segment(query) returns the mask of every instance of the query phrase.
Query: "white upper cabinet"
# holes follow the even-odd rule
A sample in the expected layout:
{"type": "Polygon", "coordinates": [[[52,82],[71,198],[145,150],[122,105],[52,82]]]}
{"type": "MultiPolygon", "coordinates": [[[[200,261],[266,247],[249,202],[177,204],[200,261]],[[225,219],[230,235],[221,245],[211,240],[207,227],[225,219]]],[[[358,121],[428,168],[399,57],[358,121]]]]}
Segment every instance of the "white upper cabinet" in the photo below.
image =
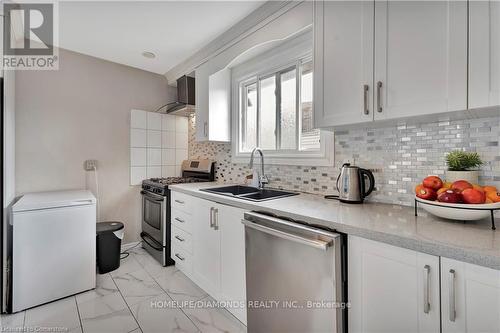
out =
{"type": "Polygon", "coordinates": [[[228,142],[230,141],[230,126],[231,82],[231,70],[227,68],[215,73],[209,76],[209,106],[208,137],[209,141],[228,142]]]}
{"type": "Polygon", "coordinates": [[[316,1],[314,8],[314,36],[315,40],[314,59],[314,103],[315,123],[316,127],[324,127],[365,122],[373,120],[373,59],[374,1],[316,1]]]}
{"type": "Polygon", "coordinates": [[[425,254],[357,237],[349,236],[348,241],[348,289],[349,300],[351,307],[348,312],[349,332],[356,333],[383,332],[440,332],[439,271],[439,257],[425,254]]]}
{"type": "Polygon", "coordinates": [[[463,110],[467,109],[467,1],[375,1],[375,108],[376,106],[375,119],[387,119],[463,110]]]}
{"type": "Polygon", "coordinates": [[[441,273],[442,333],[458,332],[477,333],[475,332],[488,333],[496,333],[500,332],[500,271],[445,258],[441,258],[441,273]]]}
{"type": "Polygon", "coordinates": [[[230,142],[230,122],[231,74],[230,69],[226,68],[216,72],[212,73],[211,63],[209,62],[197,68],[195,73],[196,79],[196,141],[205,141],[230,142]]]}
{"type": "Polygon", "coordinates": [[[343,125],[440,113],[467,109],[467,1],[316,1],[314,9],[315,55],[314,115],[316,127],[334,127],[343,125]]]}
{"type": "Polygon", "coordinates": [[[500,1],[492,0],[494,1],[469,1],[469,103],[468,108],[476,108],[500,105],[500,1]]]}

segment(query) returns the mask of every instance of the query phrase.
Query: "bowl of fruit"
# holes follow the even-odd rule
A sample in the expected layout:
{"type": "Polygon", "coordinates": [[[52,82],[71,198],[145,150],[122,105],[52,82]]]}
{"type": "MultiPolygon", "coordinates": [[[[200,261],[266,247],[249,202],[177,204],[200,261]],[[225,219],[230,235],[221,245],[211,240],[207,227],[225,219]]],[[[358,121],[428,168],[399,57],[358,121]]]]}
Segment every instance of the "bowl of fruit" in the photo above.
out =
{"type": "Polygon", "coordinates": [[[500,194],[495,186],[482,186],[471,183],[465,180],[458,180],[452,183],[444,182],[437,176],[429,176],[424,179],[422,183],[416,186],[415,191],[416,195],[415,199],[422,208],[428,212],[439,217],[456,220],[471,221],[491,217],[494,210],[500,209],[500,194]]]}

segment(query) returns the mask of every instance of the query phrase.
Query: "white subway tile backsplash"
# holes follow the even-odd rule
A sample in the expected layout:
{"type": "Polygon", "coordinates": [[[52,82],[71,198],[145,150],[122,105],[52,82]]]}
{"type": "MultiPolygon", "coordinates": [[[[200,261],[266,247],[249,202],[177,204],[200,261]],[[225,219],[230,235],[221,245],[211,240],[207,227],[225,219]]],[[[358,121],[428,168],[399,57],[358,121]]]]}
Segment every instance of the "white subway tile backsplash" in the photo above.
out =
{"type": "Polygon", "coordinates": [[[161,166],[162,164],[162,150],[159,148],[148,148],[147,151],[147,165],[150,166],[161,166]]]}
{"type": "Polygon", "coordinates": [[[162,165],[165,166],[175,166],[176,164],[176,150],[174,149],[162,149],[162,165]]]}
{"type": "Polygon", "coordinates": [[[157,130],[148,130],[147,133],[147,147],[152,148],[161,148],[162,146],[162,132],[157,130]]]}
{"type": "Polygon", "coordinates": [[[175,131],[176,127],[176,116],[167,114],[162,114],[162,130],[165,131],[175,131]]]}
{"type": "Polygon", "coordinates": [[[187,133],[188,133],[188,118],[186,117],[176,117],[176,132],[187,133]]]}
{"type": "Polygon", "coordinates": [[[176,174],[176,169],[175,165],[171,166],[163,166],[162,169],[162,177],[175,177],[180,175],[181,174],[176,174]]]}
{"type": "Polygon", "coordinates": [[[176,165],[181,165],[183,160],[184,160],[188,158],[188,150],[186,149],[176,149],[176,165]]]}
{"type": "Polygon", "coordinates": [[[172,131],[162,131],[162,148],[175,148],[176,146],[175,142],[176,138],[176,132],[172,131]]]}
{"type": "Polygon", "coordinates": [[[171,177],[180,175],[180,166],[183,160],[188,158],[188,122],[187,118],[138,110],[131,110],[130,149],[130,185],[139,185],[143,179],[154,177],[171,177]]]}
{"type": "Polygon", "coordinates": [[[133,147],[147,147],[147,130],[143,129],[131,129],[130,136],[130,146],[133,147]]]}
{"type": "Polygon", "coordinates": [[[175,147],[178,149],[188,149],[188,136],[183,132],[176,132],[175,141],[175,147]]]}
{"type": "Polygon", "coordinates": [[[157,178],[162,177],[162,170],[161,166],[149,166],[147,167],[146,178],[157,178]]]}
{"type": "Polygon", "coordinates": [[[130,165],[134,167],[137,166],[146,166],[147,164],[147,149],[145,148],[131,148],[130,151],[130,165]]]}
{"type": "Polygon", "coordinates": [[[147,129],[147,113],[146,111],[138,110],[131,110],[131,128],[147,129]]]}
{"type": "Polygon", "coordinates": [[[140,185],[142,181],[142,180],[146,178],[146,167],[131,167],[130,170],[130,185],[140,185]]]}
{"type": "Polygon", "coordinates": [[[153,112],[147,112],[147,128],[153,130],[161,130],[162,122],[162,114],[153,112]]]}

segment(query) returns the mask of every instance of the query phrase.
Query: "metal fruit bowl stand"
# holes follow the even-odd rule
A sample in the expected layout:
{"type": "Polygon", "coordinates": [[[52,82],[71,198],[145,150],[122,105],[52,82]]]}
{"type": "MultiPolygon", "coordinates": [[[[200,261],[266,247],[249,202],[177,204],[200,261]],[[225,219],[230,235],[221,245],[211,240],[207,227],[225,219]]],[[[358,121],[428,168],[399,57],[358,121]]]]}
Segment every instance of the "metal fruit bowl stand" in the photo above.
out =
{"type": "Polygon", "coordinates": [[[470,221],[483,219],[489,217],[491,218],[491,222],[492,230],[496,230],[495,222],[494,211],[500,210],[500,202],[487,204],[462,204],[446,203],[435,201],[431,201],[415,197],[415,216],[419,216],[417,209],[419,205],[428,212],[439,217],[455,220],[470,221]]]}

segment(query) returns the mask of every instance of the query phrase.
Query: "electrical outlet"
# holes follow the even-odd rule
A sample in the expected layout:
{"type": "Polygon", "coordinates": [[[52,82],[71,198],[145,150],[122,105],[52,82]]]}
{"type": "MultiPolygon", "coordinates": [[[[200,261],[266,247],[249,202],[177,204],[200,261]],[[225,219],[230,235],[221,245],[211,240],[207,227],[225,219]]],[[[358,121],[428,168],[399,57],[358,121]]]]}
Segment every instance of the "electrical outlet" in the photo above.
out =
{"type": "Polygon", "coordinates": [[[97,160],[86,160],[84,163],[84,170],[87,171],[93,171],[97,169],[97,160]]]}

